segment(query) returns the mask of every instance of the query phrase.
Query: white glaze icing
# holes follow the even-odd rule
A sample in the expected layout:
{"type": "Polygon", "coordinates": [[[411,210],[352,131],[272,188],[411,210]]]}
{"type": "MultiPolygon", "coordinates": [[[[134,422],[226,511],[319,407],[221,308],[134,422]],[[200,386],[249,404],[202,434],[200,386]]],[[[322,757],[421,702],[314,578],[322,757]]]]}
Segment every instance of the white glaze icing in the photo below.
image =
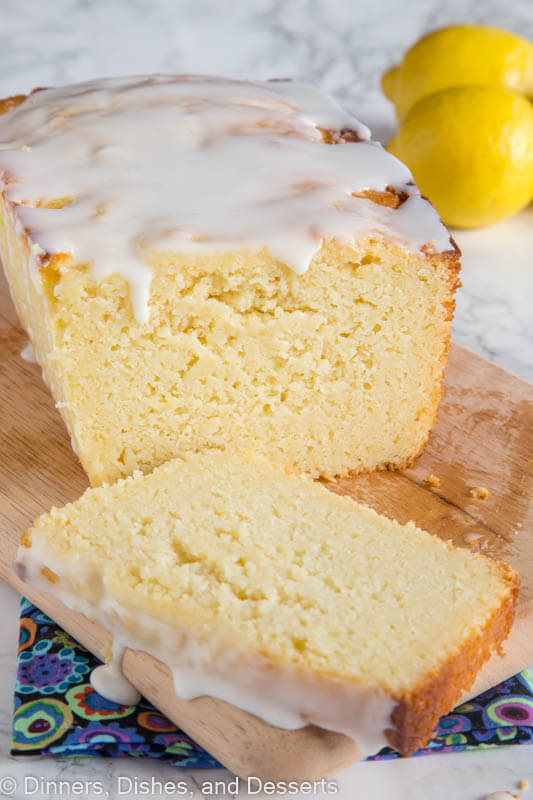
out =
{"type": "Polygon", "coordinates": [[[28,343],[22,350],[20,354],[21,358],[25,361],[31,363],[38,363],[36,358],[34,349],[31,343],[28,343]]]}
{"type": "Polygon", "coordinates": [[[472,543],[476,541],[477,541],[483,537],[483,533],[473,532],[469,532],[465,534],[464,538],[467,543],[472,543]]]}
{"type": "Polygon", "coordinates": [[[286,729],[297,729],[311,723],[332,731],[343,733],[355,740],[362,754],[372,754],[389,743],[384,731],[393,728],[390,717],[397,702],[383,689],[303,673],[290,665],[281,665],[254,654],[233,650],[222,645],[213,634],[201,640],[189,631],[180,630],[137,609],[126,608],[109,592],[103,575],[86,566],[82,559],[60,560],[52,556],[41,537],[33,531],[31,548],[20,546],[14,566],[16,572],[22,580],[56,597],[68,607],[103,625],[114,637],[115,656],[113,669],[118,669],[123,648],[143,650],[167,665],[171,671],[176,694],[186,701],[203,695],[219,698],[255,715],[274,726],[286,729]],[[42,575],[43,566],[61,578],[53,584],[42,575]],[[86,594],[90,592],[90,602],[74,588],[76,583],[83,586],[86,594]]]}
{"type": "Polygon", "coordinates": [[[118,643],[118,640],[114,639],[113,646],[112,660],[93,669],[90,675],[90,682],[92,687],[103,697],[111,701],[119,704],[128,706],[137,704],[141,698],[141,695],[132,683],[126,679],[121,670],[121,662],[124,650],[118,643]]]}
{"type": "Polygon", "coordinates": [[[407,168],[370,138],[369,130],[318,89],[299,82],[247,82],[197,76],[157,76],[105,79],[33,93],[23,104],[0,117],[0,175],[18,224],[30,237],[35,274],[44,254],[71,253],[76,263],[89,263],[95,281],[115,272],[128,279],[136,318],[141,322],[148,320],[151,273],[146,252],[153,249],[168,252],[261,249],[267,247],[272,256],[302,274],[324,242],[332,238],[351,245],[368,232],[388,237],[411,251],[427,246],[441,252],[451,248],[449,235],[432,206],[420,195],[407,168]],[[388,186],[408,197],[396,210],[353,195],[369,190],[385,191],[388,186]],[[362,141],[325,144],[321,130],[336,131],[352,129],[362,141]],[[55,210],[37,205],[58,198],[72,198],[72,202],[55,210]]]}

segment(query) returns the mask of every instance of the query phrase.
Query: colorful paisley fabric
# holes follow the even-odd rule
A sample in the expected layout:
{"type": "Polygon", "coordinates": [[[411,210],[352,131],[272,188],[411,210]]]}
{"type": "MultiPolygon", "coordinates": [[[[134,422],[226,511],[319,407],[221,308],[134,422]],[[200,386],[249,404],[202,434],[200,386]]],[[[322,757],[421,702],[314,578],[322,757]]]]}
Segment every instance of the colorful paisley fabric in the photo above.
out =
{"type": "MultiPolygon", "coordinates": [[[[122,706],[102,698],[89,684],[90,671],[101,663],[24,597],[21,606],[20,636],[13,722],[12,755],[55,754],[66,756],[144,756],[161,759],[177,766],[198,767],[216,767],[221,765],[143,698],[136,706],[122,706]]],[[[533,744],[533,671],[525,670],[451,712],[441,719],[428,746],[414,755],[458,750],[495,747],[501,744],[533,744]]],[[[399,758],[399,754],[390,748],[385,748],[367,760],[399,758]]]]}

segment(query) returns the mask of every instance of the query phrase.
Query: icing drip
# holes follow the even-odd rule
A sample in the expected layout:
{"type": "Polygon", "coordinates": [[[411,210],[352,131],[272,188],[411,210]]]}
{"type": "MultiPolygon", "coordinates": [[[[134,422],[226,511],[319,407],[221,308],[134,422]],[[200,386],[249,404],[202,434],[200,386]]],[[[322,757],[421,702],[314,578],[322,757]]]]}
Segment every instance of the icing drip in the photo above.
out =
{"type": "Polygon", "coordinates": [[[29,342],[22,350],[20,354],[21,358],[25,361],[31,363],[37,363],[35,353],[32,345],[29,342]]]}
{"type": "Polygon", "coordinates": [[[433,208],[420,195],[407,168],[370,138],[369,131],[317,88],[297,82],[246,82],[196,76],[156,76],[99,80],[66,87],[35,92],[21,105],[0,117],[0,173],[17,221],[30,237],[39,258],[34,258],[34,271],[52,254],[70,253],[76,263],[88,263],[95,281],[117,272],[129,281],[135,315],[140,322],[148,321],[151,272],[147,257],[150,251],[207,253],[218,250],[259,250],[266,247],[272,256],[302,274],[325,241],[332,239],[351,245],[368,232],[386,237],[408,249],[418,250],[425,245],[440,252],[451,249],[449,236],[433,208]],[[392,191],[404,200],[397,208],[387,207],[359,194],[392,191]]]}
{"type": "Polygon", "coordinates": [[[124,649],[118,645],[118,639],[113,639],[113,648],[112,659],[110,663],[103,664],[92,670],[90,677],[91,686],[103,697],[111,701],[121,705],[134,705],[138,703],[141,698],[141,696],[137,689],[125,678],[121,670],[121,661],[124,649]]]}

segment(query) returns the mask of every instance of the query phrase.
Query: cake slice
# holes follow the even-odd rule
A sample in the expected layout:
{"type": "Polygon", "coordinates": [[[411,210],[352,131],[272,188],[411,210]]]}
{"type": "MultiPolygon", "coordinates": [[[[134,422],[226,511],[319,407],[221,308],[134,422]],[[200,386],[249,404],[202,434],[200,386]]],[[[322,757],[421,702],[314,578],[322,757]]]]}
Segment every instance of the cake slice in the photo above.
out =
{"type": "Polygon", "coordinates": [[[519,579],[508,566],[451,545],[409,524],[404,526],[258,456],[211,450],[176,458],[147,475],[137,473],[110,486],[89,489],[77,501],[40,517],[23,536],[15,567],[22,579],[47,592],[111,630],[118,645],[144,650],[167,664],[173,672],[176,694],[186,699],[206,694],[226,700],[276,726],[291,729],[311,723],[353,737],[363,752],[370,753],[389,743],[406,755],[425,743],[440,716],[452,708],[490,654],[501,646],[511,626],[519,579]]]}
{"type": "Polygon", "coordinates": [[[0,253],[15,304],[83,466],[93,485],[151,467],[198,447],[233,446],[251,448],[314,477],[408,465],[422,448],[435,419],[449,340],[459,264],[458,250],[429,202],[420,195],[407,168],[370,139],[368,130],[318,89],[295,82],[250,82],[191,76],[152,76],[101,80],[18,96],[5,104],[0,121],[0,253]]]}

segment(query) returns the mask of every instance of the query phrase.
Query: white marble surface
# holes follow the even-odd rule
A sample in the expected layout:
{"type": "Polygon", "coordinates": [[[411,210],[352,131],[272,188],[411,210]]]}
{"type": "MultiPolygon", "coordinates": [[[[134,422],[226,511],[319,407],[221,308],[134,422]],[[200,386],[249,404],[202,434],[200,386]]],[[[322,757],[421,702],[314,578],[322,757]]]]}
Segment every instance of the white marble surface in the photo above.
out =
{"type": "MultiPolygon", "coordinates": [[[[403,0],[373,0],[251,0],[232,3],[219,0],[53,0],[2,0],[0,7],[0,96],[26,91],[34,86],[66,83],[102,75],[163,71],[203,72],[250,78],[293,77],[312,81],[333,92],[346,108],[371,126],[377,138],[386,141],[394,126],[392,108],[379,91],[379,76],[423,31],[455,21],[479,21],[500,25],[533,39],[533,5],[531,0],[403,0]]],[[[463,288],[459,295],[453,338],[523,377],[533,380],[533,208],[490,229],[456,234],[464,253],[463,288]]],[[[486,752],[450,754],[388,762],[357,764],[337,776],[337,794],[317,794],[356,800],[478,800],[496,789],[515,790],[522,777],[533,781],[533,748],[518,747],[486,752]]],[[[190,797],[210,797],[204,772],[187,773],[146,761],[12,759],[8,755],[18,609],[16,593],[0,584],[0,793],[10,794],[1,777],[12,776],[17,783],[11,797],[66,797],[31,780],[24,788],[25,776],[97,782],[85,796],[148,796],[128,791],[129,782],[118,783],[118,775],[147,780],[185,780],[190,797]],[[98,780],[104,793],[98,793],[98,780]]],[[[156,791],[151,796],[180,796],[156,791]]]]}

